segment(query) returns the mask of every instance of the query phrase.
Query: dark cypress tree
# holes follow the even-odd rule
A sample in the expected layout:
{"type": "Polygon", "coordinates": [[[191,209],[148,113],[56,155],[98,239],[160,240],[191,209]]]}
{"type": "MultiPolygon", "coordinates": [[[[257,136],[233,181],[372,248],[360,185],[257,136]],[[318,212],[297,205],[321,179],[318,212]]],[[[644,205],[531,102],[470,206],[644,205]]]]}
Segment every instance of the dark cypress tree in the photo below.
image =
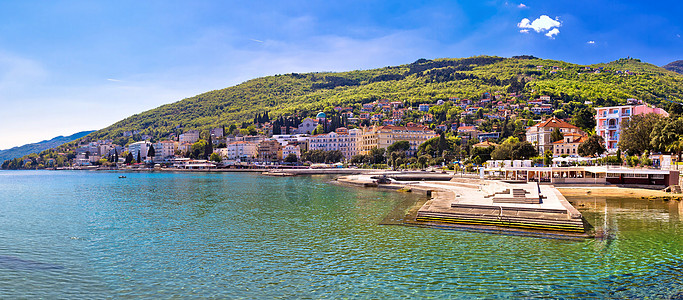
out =
{"type": "Polygon", "coordinates": [[[114,163],[117,163],[119,158],[118,155],[117,149],[115,149],[114,158],[114,163]]]}
{"type": "Polygon", "coordinates": [[[154,157],[155,155],[155,150],[153,146],[154,145],[150,145],[150,147],[147,154],[148,157],[154,157]]]}
{"type": "Polygon", "coordinates": [[[137,156],[137,163],[140,163],[141,161],[141,157],[140,152],[142,151],[138,151],[137,156]]]}
{"type": "Polygon", "coordinates": [[[212,139],[210,135],[208,141],[208,142],[205,147],[204,156],[205,159],[208,159],[213,152],[213,150],[212,139]]]}

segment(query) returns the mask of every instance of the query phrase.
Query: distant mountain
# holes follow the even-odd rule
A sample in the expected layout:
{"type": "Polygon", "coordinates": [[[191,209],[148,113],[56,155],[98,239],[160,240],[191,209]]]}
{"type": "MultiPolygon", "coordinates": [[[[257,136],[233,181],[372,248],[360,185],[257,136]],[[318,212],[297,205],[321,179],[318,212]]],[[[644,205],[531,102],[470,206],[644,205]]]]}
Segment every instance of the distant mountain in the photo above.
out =
{"type": "Polygon", "coordinates": [[[661,67],[670,71],[676,72],[680,74],[683,74],[683,60],[677,60],[661,67]]]}
{"type": "Polygon", "coordinates": [[[50,149],[69,142],[76,140],[95,131],[83,131],[69,136],[59,136],[49,140],[45,140],[37,143],[28,144],[20,146],[5,150],[0,150],[0,162],[20,157],[34,153],[38,153],[45,150],[50,149]]]}

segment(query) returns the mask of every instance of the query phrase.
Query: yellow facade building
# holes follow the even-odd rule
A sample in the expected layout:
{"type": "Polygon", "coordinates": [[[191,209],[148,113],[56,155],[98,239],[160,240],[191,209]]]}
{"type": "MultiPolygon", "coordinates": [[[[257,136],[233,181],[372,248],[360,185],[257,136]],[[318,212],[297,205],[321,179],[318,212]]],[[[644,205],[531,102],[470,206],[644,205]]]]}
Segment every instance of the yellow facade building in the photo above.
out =
{"type": "Polygon", "coordinates": [[[430,139],[438,136],[435,131],[432,130],[425,126],[409,123],[405,126],[375,126],[363,128],[362,136],[360,139],[360,154],[368,155],[372,148],[386,148],[396,142],[401,141],[408,141],[410,145],[410,149],[406,153],[407,155],[412,156],[416,153],[419,145],[430,139]]]}

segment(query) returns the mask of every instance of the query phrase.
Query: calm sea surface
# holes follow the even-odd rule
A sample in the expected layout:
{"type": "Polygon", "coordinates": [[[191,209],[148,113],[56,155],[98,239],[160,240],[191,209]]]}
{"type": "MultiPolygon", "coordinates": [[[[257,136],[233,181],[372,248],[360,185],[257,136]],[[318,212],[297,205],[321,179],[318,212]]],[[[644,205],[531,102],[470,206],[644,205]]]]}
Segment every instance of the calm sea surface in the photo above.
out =
{"type": "Polygon", "coordinates": [[[416,199],[413,195],[330,184],[330,177],[267,177],[254,174],[126,173],[127,179],[117,178],[124,173],[64,171],[0,171],[0,298],[184,298],[188,297],[241,298],[475,298],[563,297],[598,298],[667,298],[683,291],[683,204],[678,201],[658,201],[596,198],[572,199],[590,223],[599,226],[608,225],[614,239],[571,241],[385,225],[378,225],[397,207],[404,207],[416,199]]]}

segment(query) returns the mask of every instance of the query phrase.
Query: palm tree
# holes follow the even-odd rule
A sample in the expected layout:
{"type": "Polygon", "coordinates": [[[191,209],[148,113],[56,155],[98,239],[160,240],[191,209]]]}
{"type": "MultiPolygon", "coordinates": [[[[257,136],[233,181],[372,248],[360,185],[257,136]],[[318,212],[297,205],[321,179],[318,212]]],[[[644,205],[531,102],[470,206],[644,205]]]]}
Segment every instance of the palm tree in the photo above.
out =
{"type": "Polygon", "coordinates": [[[677,155],[677,161],[681,161],[681,153],[683,150],[683,137],[680,137],[679,139],[666,146],[666,151],[673,152],[671,153],[675,152],[677,155]]]}

